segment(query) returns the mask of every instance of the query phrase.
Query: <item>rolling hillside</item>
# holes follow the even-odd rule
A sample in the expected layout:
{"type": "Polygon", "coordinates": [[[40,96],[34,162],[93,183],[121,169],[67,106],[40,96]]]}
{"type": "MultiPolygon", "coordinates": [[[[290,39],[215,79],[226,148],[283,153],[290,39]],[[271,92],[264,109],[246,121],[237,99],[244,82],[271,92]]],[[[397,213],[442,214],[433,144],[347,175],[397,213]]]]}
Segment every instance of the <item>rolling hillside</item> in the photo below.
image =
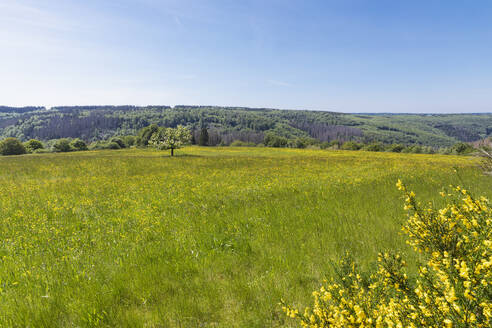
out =
{"type": "Polygon", "coordinates": [[[284,110],[261,108],[199,106],[149,106],[145,107],[127,106],[79,106],[75,107],[56,107],[49,109],[42,107],[26,107],[22,108],[0,107],[0,139],[7,137],[16,137],[22,140],[33,138],[45,140],[67,137],[83,139],[87,141],[95,141],[118,135],[132,135],[142,128],[151,124],[173,127],[180,124],[195,129],[202,127],[208,128],[213,144],[228,144],[235,140],[261,143],[266,134],[273,134],[289,138],[302,137],[309,137],[324,141],[340,140],[344,141],[351,140],[367,142],[378,141],[386,143],[419,144],[429,146],[450,146],[459,141],[472,142],[485,138],[492,134],[492,114],[443,114],[439,115],[407,114],[346,114],[333,112],[298,110],[284,110]]]}

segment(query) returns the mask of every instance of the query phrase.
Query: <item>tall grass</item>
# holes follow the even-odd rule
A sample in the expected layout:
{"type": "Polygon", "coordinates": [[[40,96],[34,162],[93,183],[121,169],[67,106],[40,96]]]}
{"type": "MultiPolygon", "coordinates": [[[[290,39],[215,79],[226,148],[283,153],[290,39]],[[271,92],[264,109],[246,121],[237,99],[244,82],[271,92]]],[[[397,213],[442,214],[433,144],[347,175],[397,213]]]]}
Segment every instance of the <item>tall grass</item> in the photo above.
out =
{"type": "Polygon", "coordinates": [[[206,148],[190,147],[179,151],[174,159],[165,152],[146,150],[98,151],[67,154],[47,154],[0,158],[0,326],[61,327],[196,327],[250,327],[281,326],[290,324],[277,304],[281,298],[295,301],[300,306],[309,304],[311,290],[316,289],[322,279],[333,274],[331,264],[349,249],[362,265],[368,265],[381,249],[407,250],[399,229],[404,218],[400,196],[394,185],[399,177],[423,198],[441,202],[435,195],[443,185],[458,184],[490,197],[491,180],[478,172],[476,160],[451,156],[256,148],[206,148]]]}

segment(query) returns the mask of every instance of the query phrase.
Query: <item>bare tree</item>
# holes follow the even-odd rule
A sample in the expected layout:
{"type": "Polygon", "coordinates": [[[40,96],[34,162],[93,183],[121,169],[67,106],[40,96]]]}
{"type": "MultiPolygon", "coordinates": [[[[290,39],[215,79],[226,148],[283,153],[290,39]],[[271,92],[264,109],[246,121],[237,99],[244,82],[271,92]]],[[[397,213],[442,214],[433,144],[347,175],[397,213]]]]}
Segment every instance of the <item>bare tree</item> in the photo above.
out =
{"type": "Polygon", "coordinates": [[[492,175],[492,153],[491,151],[487,151],[483,149],[480,149],[482,158],[481,165],[482,168],[486,174],[492,175]]]}

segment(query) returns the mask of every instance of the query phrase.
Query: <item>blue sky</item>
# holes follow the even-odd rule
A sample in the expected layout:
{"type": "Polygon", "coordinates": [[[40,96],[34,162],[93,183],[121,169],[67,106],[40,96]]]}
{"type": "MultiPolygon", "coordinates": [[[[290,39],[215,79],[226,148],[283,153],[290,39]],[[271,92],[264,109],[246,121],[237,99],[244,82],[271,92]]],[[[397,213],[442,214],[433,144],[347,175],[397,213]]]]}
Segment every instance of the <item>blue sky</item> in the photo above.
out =
{"type": "Polygon", "coordinates": [[[492,112],[492,1],[394,1],[360,0],[314,1],[265,0],[261,1],[153,0],[71,0],[0,0],[0,104],[15,106],[29,105],[150,104],[173,105],[177,104],[220,105],[327,110],[347,112],[492,112]]]}

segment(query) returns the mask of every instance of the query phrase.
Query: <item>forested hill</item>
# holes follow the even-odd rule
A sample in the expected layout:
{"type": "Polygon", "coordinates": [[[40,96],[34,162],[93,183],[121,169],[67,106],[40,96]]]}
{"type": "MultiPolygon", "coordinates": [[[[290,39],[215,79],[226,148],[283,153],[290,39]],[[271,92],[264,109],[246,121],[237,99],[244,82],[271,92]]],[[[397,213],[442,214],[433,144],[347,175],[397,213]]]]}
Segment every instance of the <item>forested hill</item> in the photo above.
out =
{"type": "Polygon", "coordinates": [[[266,134],[273,134],[289,138],[309,137],[325,141],[339,140],[344,141],[351,140],[367,142],[379,141],[386,143],[418,144],[430,146],[449,146],[460,141],[470,142],[482,139],[492,134],[492,114],[463,114],[429,115],[407,114],[402,115],[390,114],[347,114],[322,111],[284,110],[260,108],[197,106],[149,106],[145,107],[127,106],[94,106],[56,107],[49,109],[42,107],[27,107],[17,108],[0,106],[0,139],[7,137],[16,137],[24,141],[32,138],[45,140],[69,137],[93,141],[105,139],[117,135],[134,135],[140,129],[151,124],[173,127],[181,124],[197,130],[205,126],[209,131],[211,142],[215,144],[228,144],[234,140],[261,143],[266,134]]]}

